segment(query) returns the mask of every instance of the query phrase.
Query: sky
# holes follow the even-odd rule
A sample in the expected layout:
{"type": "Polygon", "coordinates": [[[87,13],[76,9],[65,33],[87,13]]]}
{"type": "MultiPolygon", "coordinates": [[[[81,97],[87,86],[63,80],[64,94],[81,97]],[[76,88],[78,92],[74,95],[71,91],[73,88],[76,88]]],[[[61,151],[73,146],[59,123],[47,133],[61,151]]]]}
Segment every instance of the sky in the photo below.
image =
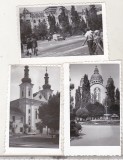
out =
{"type": "MultiPolygon", "coordinates": [[[[11,77],[10,82],[11,80],[10,85],[10,97],[11,101],[19,98],[20,96],[20,89],[19,85],[21,84],[21,80],[24,76],[24,66],[15,65],[11,67],[11,77]]],[[[39,92],[39,86],[40,86],[42,90],[42,86],[44,83],[44,76],[46,72],[46,67],[44,66],[45,67],[39,66],[29,66],[29,78],[31,78],[32,82],[33,85],[34,83],[33,89],[33,93],[37,92],[38,90],[39,92]]],[[[53,91],[54,95],[57,91],[60,91],[60,67],[52,66],[47,66],[47,72],[49,75],[49,84],[51,85],[51,89],[55,91],[53,91]]]]}
{"type": "Polygon", "coordinates": [[[117,64],[71,64],[70,67],[70,73],[71,83],[73,83],[75,87],[75,88],[76,89],[72,90],[72,94],[73,96],[75,95],[75,91],[78,87],[80,84],[80,79],[84,77],[85,74],[89,75],[88,76],[89,81],[91,77],[94,72],[95,66],[97,66],[99,70],[99,74],[102,75],[103,81],[103,85],[106,86],[108,78],[113,78],[115,87],[118,88],[119,88],[119,75],[120,77],[119,65],[117,64]]]}
{"type": "MultiPolygon", "coordinates": [[[[26,7],[25,5],[25,8],[29,10],[31,12],[40,12],[44,10],[46,8],[50,6],[42,7],[33,7],[35,6],[31,7],[26,7]]],[[[74,5],[76,10],[79,12],[82,12],[82,8],[86,8],[90,5],[74,5]]],[[[71,10],[71,5],[73,4],[71,4],[66,6],[64,5],[67,10],[71,10]]],[[[24,8],[20,8],[20,12],[21,14],[24,8]]],[[[101,5],[96,5],[97,7],[101,7],[101,5]]]]}

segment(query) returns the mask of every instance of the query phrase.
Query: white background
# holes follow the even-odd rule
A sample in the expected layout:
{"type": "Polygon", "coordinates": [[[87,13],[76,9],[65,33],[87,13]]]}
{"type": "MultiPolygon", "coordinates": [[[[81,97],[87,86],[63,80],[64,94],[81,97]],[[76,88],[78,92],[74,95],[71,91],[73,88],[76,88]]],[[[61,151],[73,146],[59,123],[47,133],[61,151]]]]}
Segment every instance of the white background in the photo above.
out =
{"type": "MultiPolygon", "coordinates": [[[[52,0],[54,1],[49,0],[45,0],[45,2],[44,2],[40,0],[5,0],[1,0],[0,7],[0,37],[1,41],[0,46],[0,76],[0,121],[0,155],[2,155],[3,154],[5,150],[4,146],[5,142],[5,128],[7,113],[7,103],[8,81],[8,64],[16,64],[20,63],[20,57],[18,52],[19,50],[18,34],[17,21],[18,19],[16,6],[20,5],[24,5],[45,4],[43,3],[51,5],[50,4],[54,3],[58,4],[62,3],[63,4],[67,2],[64,0],[52,0]]],[[[123,16],[123,0],[103,0],[106,4],[106,13],[107,29],[108,47],[109,55],[109,59],[114,60],[123,60],[123,16]]],[[[83,2],[101,2],[98,0],[81,0],[82,3],[83,2]]],[[[68,0],[67,3],[73,3],[81,2],[78,0],[79,1],[72,0],[68,0]]],[[[46,64],[45,58],[44,60],[38,60],[38,64],[42,63],[46,64]]],[[[51,63],[56,63],[58,62],[54,59],[52,60],[48,60],[50,64],[51,63]]],[[[122,76],[120,77],[123,77],[123,72],[122,70],[122,76]]],[[[122,86],[123,88],[123,84],[122,82],[122,86]]],[[[29,62],[32,63],[33,61],[29,62]]]]}

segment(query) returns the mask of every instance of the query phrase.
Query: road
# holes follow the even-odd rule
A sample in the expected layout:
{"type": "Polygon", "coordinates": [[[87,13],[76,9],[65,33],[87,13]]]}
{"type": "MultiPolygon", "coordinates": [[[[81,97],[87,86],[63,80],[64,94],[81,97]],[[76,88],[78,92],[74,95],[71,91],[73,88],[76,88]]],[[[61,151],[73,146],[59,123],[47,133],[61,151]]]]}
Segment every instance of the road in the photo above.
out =
{"type": "Polygon", "coordinates": [[[57,139],[55,138],[51,138],[51,136],[34,135],[21,135],[23,136],[18,137],[20,136],[10,136],[10,141],[9,146],[12,147],[21,147],[26,148],[24,147],[29,148],[57,148],[59,147],[58,142],[59,144],[58,140],[59,141],[57,137],[57,139]]]}
{"type": "MultiPolygon", "coordinates": [[[[89,55],[89,51],[87,45],[82,46],[83,41],[84,43],[85,38],[81,36],[74,36],[72,37],[67,38],[64,40],[56,41],[52,40],[48,42],[48,41],[44,40],[46,41],[38,41],[38,56],[31,55],[33,56],[31,57],[50,57],[67,56],[80,56],[89,55]]],[[[25,58],[29,56],[26,56],[26,50],[25,48],[25,53],[22,54],[22,58],[25,58]]],[[[103,53],[98,53],[101,54],[103,53]]]]}
{"type": "Polygon", "coordinates": [[[116,146],[120,145],[120,126],[110,125],[112,126],[96,125],[98,126],[94,125],[83,125],[82,134],[82,135],[76,138],[72,138],[71,142],[71,146],[116,146]]]}

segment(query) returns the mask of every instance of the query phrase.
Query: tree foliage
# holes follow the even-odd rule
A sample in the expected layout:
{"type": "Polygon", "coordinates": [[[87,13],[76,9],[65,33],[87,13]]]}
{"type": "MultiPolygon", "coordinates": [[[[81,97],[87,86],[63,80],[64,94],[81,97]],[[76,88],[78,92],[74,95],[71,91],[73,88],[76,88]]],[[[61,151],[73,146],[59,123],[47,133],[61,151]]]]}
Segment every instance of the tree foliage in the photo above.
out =
{"type": "Polygon", "coordinates": [[[85,108],[79,108],[76,112],[76,116],[81,118],[86,119],[89,115],[89,113],[87,109],[85,108]]]}
{"type": "Polygon", "coordinates": [[[97,103],[91,104],[91,103],[86,106],[87,109],[89,113],[89,116],[92,117],[103,116],[105,113],[105,107],[101,104],[99,102],[95,102],[97,103]]]}
{"type": "Polygon", "coordinates": [[[45,36],[46,38],[47,32],[47,28],[46,21],[44,20],[37,25],[39,26],[35,26],[33,29],[33,33],[37,38],[39,36],[43,38],[43,40],[45,36]]]}
{"type": "Polygon", "coordinates": [[[95,6],[96,5],[90,5],[89,9],[86,9],[86,14],[88,26],[89,27],[93,30],[98,30],[102,28],[102,15],[98,16],[97,14],[97,10],[95,6]]]}
{"type": "Polygon", "coordinates": [[[48,128],[51,128],[57,130],[59,129],[59,122],[60,106],[60,93],[56,93],[58,94],[54,95],[51,97],[50,98],[47,104],[42,105],[44,106],[39,107],[39,117],[42,121],[44,125],[48,126],[48,128]]]}
{"type": "Polygon", "coordinates": [[[74,34],[80,30],[80,18],[78,12],[76,11],[74,6],[71,6],[71,13],[72,27],[72,33],[74,34]]]}
{"type": "Polygon", "coordinates": [[[61,31],[63,35],[68,32],[70,33],[70,28],[68,16],[66,15],[65,10],[64,8],[60,9],[63,11],[61,13],[58,17],[60,26],[61,30],[61,31]]]}
{"type": "Polygon", "coordinates": [[[32,33],[31,25],[30,21],[28,21],[20,20],[20,28],[21,40],[24,41],[25,39],[25,38],[29,37],[32,33]]]}
{"type": "Polygon", "coordinates": [[[53,34],[54,34],[55,31],[56,33],[56,23],[55,16],[52,14],[51,16],[49,13],[48,20],[50,27],[50,33],[53,34]]]}
{"type": "Polygon", "coordinates": [[[90,102],[91,97],[90,94],[90,83],[88,79],[88,77],[85,73],[84,78],[84,79],[82,87],[82,102],[86,104],[85,105],[89,102],[90,102]]]}
{"type": "Polygon", "coordinates": [[[107,104],[109,108],[110,106],[115,104],[115,89],[114,82],[112,78],[109,78],[107,82],[106,88],[107,92],[107,104]]]}

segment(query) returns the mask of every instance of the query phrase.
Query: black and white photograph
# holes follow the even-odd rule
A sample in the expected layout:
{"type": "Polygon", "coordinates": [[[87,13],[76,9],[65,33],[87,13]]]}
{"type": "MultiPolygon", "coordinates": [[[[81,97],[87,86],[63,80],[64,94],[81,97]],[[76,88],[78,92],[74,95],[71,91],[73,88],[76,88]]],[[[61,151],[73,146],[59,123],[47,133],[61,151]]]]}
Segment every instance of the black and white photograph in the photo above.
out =
{"type": "Polygon", "coordinates": [[[103,64],[97,63],[88,64],[70,64],[70,120],[70,146],[120,146],[120,91],[121,93],[120,86],[120,63],[101,63],[103,64]]]}
{"type": "Polygon", "coordinates": [[[13,65],[11,66],[10,81],[10,103],[9,126],[9,147],[30,148],[59,148],[60,126],[60,66],[43,66],[13,65]]]}
{"type": "Polygon", "coordinates": [[[104,40],[103,35],[104,31],[103,22],[103,15],[102,4],[85,4],[83,5],[76,5],[54,6],[40,6],[42,7],[30,6],[32,7],[27,6],[19,7],[19,14],[20,42],[21,54],[21,58],[51,57],[70,56],[83,56],[104,55],[104,40]]]}

